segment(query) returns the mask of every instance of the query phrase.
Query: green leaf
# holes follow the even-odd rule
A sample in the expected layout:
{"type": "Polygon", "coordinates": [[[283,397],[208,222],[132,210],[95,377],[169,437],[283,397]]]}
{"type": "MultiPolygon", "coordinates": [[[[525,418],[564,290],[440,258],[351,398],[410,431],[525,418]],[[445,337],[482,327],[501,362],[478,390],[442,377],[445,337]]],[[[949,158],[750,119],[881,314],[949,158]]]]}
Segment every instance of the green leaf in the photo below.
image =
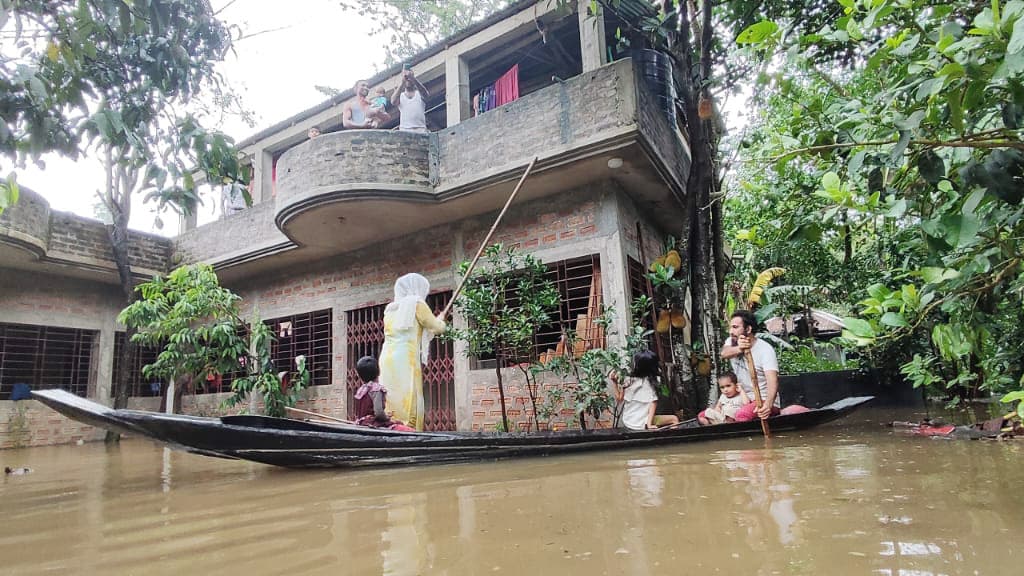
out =
{"type": "Polygon", "coordinates": [[[893,327],[909,327],[909,324],[906,320],[903,315],[896,312],[890,312],[885,313],[880,319],[880,323],[893,327]]]}
{"type": "Polygon", "coordinates": [[[778,31],[778,25],[771,21],[766,20],[751,25],[744,30],[738,35],[736,40],[737,44],[759,44],[774,34],[778,31]]]}
{"type": "Polygon", "coordinates": [[[921,277],[926,283],[933,284],[937,284],[945,281],[954,279],[959,277],[960,273],[958,271],[951,269],[946,269],[935,267],[924,267],[914,274],[921,277]]]}
{"type": "Polygon", "coordinates": [[[823,175],[821,180],[823,188],[830,193],[840,190],[841,182],[839,176],[833,172],[828,172],[823,175]]]}
{"type": "Polygon", "coordinates": [[[862,319],[850,317],[844,317],[842,320],[844,325],[848,331],[857,337],[862,338],[874,338],[876,335],[874,329],[869,322],[862,319]]]}

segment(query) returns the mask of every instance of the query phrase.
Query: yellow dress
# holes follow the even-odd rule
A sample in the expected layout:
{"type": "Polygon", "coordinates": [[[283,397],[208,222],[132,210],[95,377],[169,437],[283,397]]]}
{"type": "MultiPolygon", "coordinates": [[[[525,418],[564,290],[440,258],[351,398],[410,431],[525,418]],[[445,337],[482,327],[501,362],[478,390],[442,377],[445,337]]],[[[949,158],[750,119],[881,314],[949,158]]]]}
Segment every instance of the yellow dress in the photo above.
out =
{"type": "Polygon", "coordinates": [[[444,322],[437,319],[424,302],[418,302],[416,309],[416,327],[397,331],[393,327],[393,316],[385,312],[384,321],[384,329],[385,337],[379,362],[381,383],[387,390],[387,409],[391,410],[394,418],[417,430],[424,430],[424,405],[422,381],[422,366],[420,360],[420,346],[423,330],[426,329],[436,334],[443,332],[446,326],[444,322]]]}

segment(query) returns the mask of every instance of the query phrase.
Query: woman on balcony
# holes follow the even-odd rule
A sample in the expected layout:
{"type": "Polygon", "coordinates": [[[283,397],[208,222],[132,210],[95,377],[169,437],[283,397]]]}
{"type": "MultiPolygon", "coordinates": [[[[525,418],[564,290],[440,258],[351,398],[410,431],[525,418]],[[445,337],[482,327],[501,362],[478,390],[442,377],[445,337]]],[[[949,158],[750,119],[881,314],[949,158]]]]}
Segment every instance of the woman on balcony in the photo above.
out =
{"type": "Polygon", "coordinates": [[[413,273],[404,275],[397,280],[394,287],[394,301],[385,308],[384,319],[384,330],[385,336],[380,359],[380,381],[389,392],[394,418],[421,432],[424,427],[424,404],[422,384],[422,367],[429,359],[430,342],[436,334],[443,332],[446,326],[442,318],[434,316],[425,301],[430,289],[429,281],[421,275],[413,273]]]}

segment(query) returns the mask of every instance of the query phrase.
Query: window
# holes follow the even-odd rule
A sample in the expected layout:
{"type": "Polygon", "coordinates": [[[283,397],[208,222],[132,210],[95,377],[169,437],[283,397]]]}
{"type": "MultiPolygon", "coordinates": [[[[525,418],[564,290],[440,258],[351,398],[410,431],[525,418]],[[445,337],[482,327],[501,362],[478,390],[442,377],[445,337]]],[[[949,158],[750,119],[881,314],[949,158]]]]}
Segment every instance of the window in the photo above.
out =
{"type": "MultiPolygon", "coordinates": [[[[448,431],[456,429],[454,394],[454,347],[452,342],[435,338],[431,344],[430,362],[422,369],[424,394],[424,429],[430,431],[448,431]]],[[[349,417],[354,418],[354,393],[362,383],[356,370],[356,363],[360,357],[367,356],[379,357],[384,338],[384,304],[364,307],[346,312],[347,328],[347,355],[346,359],[349,417]]],[[[451,290],[428,295],[427,302],[432,311],[439,312],[446,306],[452,295],[451,290]]]]}
{"type": "Polygon", "coordinates": [[[316,386],[332,384],[332,309],[326,309],[307,313],[277,318],[264,321],[276,338],[271,347],[271,358],[277,371],[294,371],[296,367],[294,360],[298,355],[305,355],[306,365],[310,373],[310,385],[316,386]]]}
{"type": "Polygon", "coordinates": [[[93,346],[98,336],[98,331],[42,326],[0,323],[0,400],[9,399],[14,385],[18,383],[28,384],[33,390],[60,388],[84,397],[88,392],[93,346]]]}
{"type": "MultiPolygon", "coordinates": [[[[628,274],[630,286],[630,304],[638,297],[644,295],[652,297],[651,287],[647,277],[647,272],[641,263],[631,257],[627,259],[628,274]]],[[[644,318],[644,328],[652,330],[652,334],[648,337],[648,344],[658,355],[663,362],[670,361],[671,355],[668,338],[662,337],[653,332],[655,319],[653,310],[644,318]]]]}
{"type": "MultiPolygon", "coordinates": [[[[575,330],[577,339],[573,353],[580,356],[585,350],[604,347],[604,330],[594,322],[600,314],[602,302],[602,286],[599,255],[595,254],[585,257],[566,260],[549,265],[546,278],[554,283],[560,295],[560,305],[553,315],[553,322],[540,328],[535,335],[534,351],[537,358],[543,360],[550,356],[566,353],[563,335],[563,330],[575,330]]],[[[473,369],[494,368],[495,355],[483,355],[473,361],[473,369]]],[[[515,306],[516,294],[510,293],[506,298],[511,305],[515,306]]],[[[506,366],[514,365],[514,359],[504,361],[506,366]]]]}
{"type": "MultiPolygon", "coordinates": [[[[158,376],[147,380],[143,374],[142,368],[155,362],[161,350],[146,346],[136,346],[134,356],[130,359],[129,376],[129,396],[138,396],[149,397],[161,395],[161,380],[158,376]]],[[[112,384],[111,389],[113,395],[119,368],[123,358],[126,336],[126,332],[116,332],[115,339],[113,366],[113,371],[111,375],[112,384]]]]}

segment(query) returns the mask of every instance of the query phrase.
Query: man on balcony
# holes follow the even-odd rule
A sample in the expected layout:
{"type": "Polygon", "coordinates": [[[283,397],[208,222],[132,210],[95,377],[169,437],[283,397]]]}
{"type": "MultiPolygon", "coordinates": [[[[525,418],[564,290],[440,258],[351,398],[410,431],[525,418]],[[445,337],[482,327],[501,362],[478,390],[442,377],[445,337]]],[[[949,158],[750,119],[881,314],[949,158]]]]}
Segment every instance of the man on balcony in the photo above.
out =
{"type": "Polygon", "coordinates": [[[425,116],[426,99],[429,97],[429,93],[422,83],[416,78],[412,70],[406,69],[403,72],[403,79],[401,87],[392,93],[391,100],[392,104],[398,107],[400,114],[399,131],[405,131],[423,133],[428,133],[425,116]]]}
{"type": "Polygon", "coordinates": [[[368,83],[363,79],[355,84],[355,97],[346,103],[343,109],[343,125],[345,129],[359,129],[378,128],[388,119],[386,112],[375,112],[371,110],[371,104],[368,97],[370,91],[368,83]]]}

